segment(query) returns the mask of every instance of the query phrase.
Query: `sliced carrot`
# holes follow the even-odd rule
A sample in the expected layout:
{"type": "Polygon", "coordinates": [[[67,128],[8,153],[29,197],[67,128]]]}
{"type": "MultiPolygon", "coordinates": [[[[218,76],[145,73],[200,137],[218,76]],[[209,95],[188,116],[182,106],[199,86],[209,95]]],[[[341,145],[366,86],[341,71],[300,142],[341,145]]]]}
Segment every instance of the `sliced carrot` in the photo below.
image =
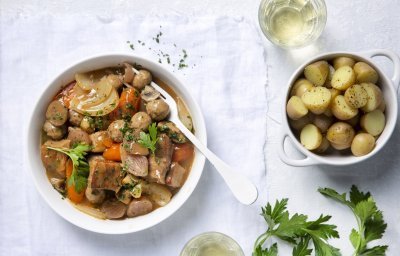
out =
{"type": "Polygon", "coordinates": [[[103,157],[108,160],[117,161],[121,161],[120,144],[115,143],[111,145],[111,147],[105,149],[105,151],[103,153],[103,157]]]}
{"type": "Polygon", "coordinates": [[[70,178],[71,174],[72,176],[73,167],[73,163],[71,159],[68,159],[66,163],[66,175],[67,179],[70,178]]]}
{"type": "Polygon", "coordinates": [[[141,99],[139,91],[132,87],[131,87],[122,91],[119,102],[118,106],[114,111],[110,113],[111,118],[114,120],[132,116],[139,111],[141,99]]]}
{"type": "Polygon", "coordinates": [[[79,203],[83,201],[85,194],[85,190],[87,189],[84,189],[80,192],[79,193],[75,190],[75,186],[74,185],[70,186],[69,187],[67,183],[67,196],[71,201],[75,203],[79,203]]]}
{"type": "Polygon", "coordinates": [[[172,158],[172,161],[177,162],[182,162],[189,159],[193,156],[194,152],[194,148],[192,144],[188,143],[184,143],[182,144],[176,144],[174,150],[172,158]]]}

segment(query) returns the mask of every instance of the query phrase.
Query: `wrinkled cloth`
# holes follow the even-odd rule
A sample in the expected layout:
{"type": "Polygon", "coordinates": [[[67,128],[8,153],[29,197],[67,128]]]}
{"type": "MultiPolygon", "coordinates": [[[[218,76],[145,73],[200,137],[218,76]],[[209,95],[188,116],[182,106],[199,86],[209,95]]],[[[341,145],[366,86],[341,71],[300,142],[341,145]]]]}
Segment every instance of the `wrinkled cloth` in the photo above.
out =
{"type": "Polygon", "coordinates": [[[267,79],[266,54],[254,23],[244,18],[218,17],[187,17],[178,15],[142,17],[51,15],[24,16],[9,13],[0,17],[0,132],[1,149],[0,166],[1,173],[0,198],[0,255],[178,255],[186,242],[195,235],[208,231],[222,232],[234,238],[243,248],[246,254],[250,254],[254,240],[264,228],[262,218],[258,217],[259,207],[266,201],[266,174],[263,148],[266,141],[266,83],[267,79]],[[178,211],[165,221],[147,230],[127,235],[105,235],[93,233],[74,226],[60,217],[50,208],[36,191],[29,173],[30,169],[23,155],[25,143],[22,135],[32,109],[41,92],[53,78],[71,64],[87,57],[107,52],[125,52],[147,57],[155,61],[161,60],[165,66],[181,78],[202,109],[206,122],[209,148],[238,171],[244,173],[257,185],[260,194],[258,202],[251,206],[240,205],[211,164],[206,163],[203,175],[193,194],[178,211]],[[186,68],[178,69],[179,60],[184,56],[183,49],[187,52],[186,68]],[[172,56],[169,65],[159,50],[172,56]],[[158,44],[154,38],[162,31],[158,44]],[[145,42],[144,46],[138,40],[145,42]]]}

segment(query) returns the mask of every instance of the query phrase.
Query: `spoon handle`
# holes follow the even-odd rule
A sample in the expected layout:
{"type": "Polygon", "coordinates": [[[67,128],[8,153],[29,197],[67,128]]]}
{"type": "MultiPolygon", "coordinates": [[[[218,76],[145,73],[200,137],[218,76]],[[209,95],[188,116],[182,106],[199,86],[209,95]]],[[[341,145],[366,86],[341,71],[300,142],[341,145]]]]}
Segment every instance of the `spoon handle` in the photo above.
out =
{"type": "Polygon", "coordinates": [[[195,145],[212,164],[222,177],[236,198],[242,203],[248,205],[252,204],[256,200],[258,196],[257,188],[255,186],[248,178],[239,172],[235,172],[232,168],[219,158],[199,141],[182,123],[180,120],[174,120],[175,125],[179,128],[182,133],[195,145]]]}

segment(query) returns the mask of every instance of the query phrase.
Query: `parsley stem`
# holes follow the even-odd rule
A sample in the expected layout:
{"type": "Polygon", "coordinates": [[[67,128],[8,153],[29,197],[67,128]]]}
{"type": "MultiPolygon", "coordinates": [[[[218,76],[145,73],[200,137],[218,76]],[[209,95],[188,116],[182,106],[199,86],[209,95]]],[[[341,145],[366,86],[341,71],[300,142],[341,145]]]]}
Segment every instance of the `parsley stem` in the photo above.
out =
{"type": "Polygon", "coordinates": [[[258,246],[262,246],[267,239],[271,237],[270,230],[267,230],[267,231],[258,237],[255,242],[254,247],[254,251],[258,246]]]}

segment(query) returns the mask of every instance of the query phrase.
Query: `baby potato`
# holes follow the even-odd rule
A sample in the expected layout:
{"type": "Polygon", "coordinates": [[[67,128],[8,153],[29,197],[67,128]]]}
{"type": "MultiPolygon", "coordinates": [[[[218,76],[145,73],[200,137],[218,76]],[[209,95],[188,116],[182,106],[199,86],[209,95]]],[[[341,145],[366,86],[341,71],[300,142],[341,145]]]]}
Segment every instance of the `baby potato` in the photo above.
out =
{"type": "Polygon", "coordinates": [[[340,120],[348,120],[352,118],[358,114],[358,109],[352,107],[347,104],[343,95],[337,95],[333,100],[331,104],[331,110],[334,116],[340,120]]]}
{"type": "Polygon", "coordinates": [[[327,138],[334,148],[338,149],[339,148],[344,149],[350,147],[352,141],[355,135],[355,132],[352,126],[344,122],[335,122],[328,130],[326,136],[327,138]]]}
{"type": "Polygon", "coordinates": [[[330,143],[333,148],[337,150],[343,150],[347,149],[351,147],[351,142],[346,144],[340,144],[332,143],[332,142],[330,143]]]}
{"type": "Polygon", "coordinates": [[[300,139],[301,144],[307,149],[310,150],[314,150],[318,148],[322,142],[322,135],[318,128],[314,125],[312,124],[308,124],[301,130],[300,139]]]}
{"type": "Polygon", "coordinates": [[[324,137],[323,136],[322,141],[319,147],[314,150],[315,153],[319,153],[319,154],[323,153],[329,148],[330,144],[326,137],[324,137]]]}
{"type": "Polygon", "coordinates": [[[343,66],[338,69],[337,69],[333,75],[331,83],[332,87],[339,90],[345,90],[355,83],[356,79],[356,77],[355,73],[351,67],[349,66],[343,66]]]}
{"type": "Polygon", "coordinates": [[[367,132],[373,136],[376,136],[381,134],[384,129],[385,125],[385,116],[381,110],[376,109],[374,111],[367,113],[361,117],[360,124],[363,129],[367,132]]]}
{"type": "Polygon", "coordinates": [[[305,67],[304,74],[305,77],[316,86],[320,86],[324,85],[329,73],[329,66],[327,61],[318,61],[316,62],[311,64],[305,67]]]}
{"type": "Polygon", "coordinates": [[[296,96],[292,96],[289,100],[286,107],[287,113],[290,119],[297,120],[304,116],[308,113],[308,109],[307,108],[303,102],[300,97],[296,96]]]}
{"type": "Polygon", "coordinates": [[[382,93],[379,87],[372,83],[362,83],[361,85],[365,90],[366,91],[368,96],[366,105],[361,108],[364,112],[370,112],[378,108],[381,103],[382,103],[383,99],[382,93]]]}
{"type": "Polygon", "coordinates": [[[375,138],[371,135],[367,133],[358,133],[354,138],[351,145],[351,150],[353,155],[356,156],[362,156],[366,155],[372,151],[374,149],[375,145],[375,138]]]}
{"type": "Polygon", "coordinates": [[[304,93],[305,92],[310,90],[314,87],[312,83],[306,79],[302,78],[298,80],[294,83],[294,84],[291,91],[291,96],[296,96],[301,97],[304,93]]]}
{"type": "Polygon", "coordinates": [[[315,87],[311,89],[311,90],[304,93],[301,98],[304,104],[312,113],[317,114],[322,114],[329,107],[331,100],[331,92],[327,88],[319,86],[320,87],[315,87]]]}
{"type": "Polygon", "coordinates": [[[323,115],[316,115],[313,120],[313,124],[318,127],[321,132],[324,133],[326,132],[332,123],[333,122],[333,118],[327,116],[322,114],[323,115]]]}
{"type": "Polygon", "coordinates": [[[355,60],[351,58],[347,57],[338,57],[334,59],[333,60],[333,65],[336,70],[340,68],[340,67],[347,66],[353,67],[355,64],[355,60]]]}
{"type": "Polygon", "coordinates": [[[328,76],[324,84],[324,87],[328,88],[332,88],[331,83],[332,78],[335,71],[334,67],[330,65],[329,66],[329,71],[328,76]]]}
{"type": "Polygon", "coordinates": [[[289,123],[291,127],[295,130],[299,131],[305,126],[308,124],[312,123],[312,118],[310,112],[307,115],[297,120],[295,120],[289,119],[289,123]]]}
{"type": "Polygon", "coordinates": [[[346,103],[350,106],[354,108],[360,108],[366,105],[368,100],[368,95],[366,91],[362,86],[358,84],[353,84],[355,85],[350,86],[345,92],[344,96],[346,103]]]}
{"type": "Polygon", "coordinates": [[[354,66],[353,68],[356,75],[356,81],[359,83],[371,83],[375,84],[377,82],[379,78],[378,74],[371,66],[364,62],[357,62],[354,66]]]}

